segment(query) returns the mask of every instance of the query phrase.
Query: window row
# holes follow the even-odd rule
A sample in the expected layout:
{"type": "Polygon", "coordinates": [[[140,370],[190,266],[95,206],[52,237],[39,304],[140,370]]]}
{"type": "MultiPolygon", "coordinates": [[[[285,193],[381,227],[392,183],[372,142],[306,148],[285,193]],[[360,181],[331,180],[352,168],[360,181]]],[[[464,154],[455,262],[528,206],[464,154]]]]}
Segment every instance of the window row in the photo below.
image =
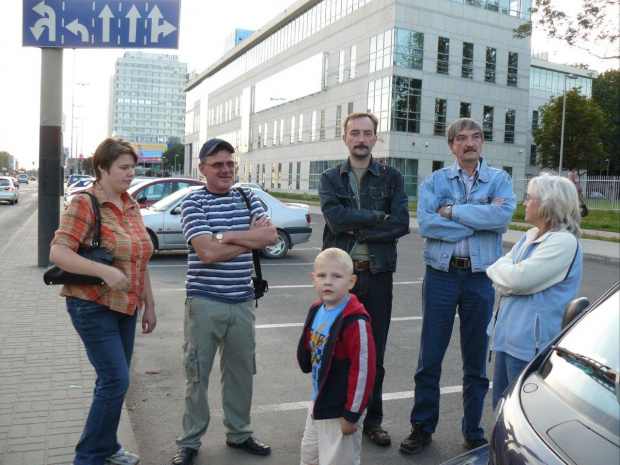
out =
{"type": "Polygon", "coordinates": [[[566,90],[575,88],[579,89],[580,94],[590,98],[592,91],[592,78],[588,77],[571,75],[567,73],[540,68],[532,66],[530,69],[530,89],[545,91],[555,94],[561,94],[566,90]]]}
{"type": "Polygon", "coordinates": [[[473,6],[487,10],[496,12],[529,20],[530,16],[531,0],[452,0],[452,2],[473,6]]]}

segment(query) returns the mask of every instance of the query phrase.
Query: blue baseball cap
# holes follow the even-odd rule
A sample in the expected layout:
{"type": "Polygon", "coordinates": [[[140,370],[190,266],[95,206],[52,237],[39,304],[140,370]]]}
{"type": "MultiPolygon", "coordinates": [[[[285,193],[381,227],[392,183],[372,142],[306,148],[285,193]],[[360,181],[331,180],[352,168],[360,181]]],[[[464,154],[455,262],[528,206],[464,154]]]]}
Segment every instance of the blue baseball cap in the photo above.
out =
{"type": "Polygon", "coordinates": [[[215,149],[219,147],[224,149],[230,151],[230,153],[234,153],[235,151],[233,147],[230,143],[226,141],[221,139],[214,138],[207,141],[202,147],[199,154],[199,159],[201,160],[205,157],[211,155],[215,150],[215,149]]]}

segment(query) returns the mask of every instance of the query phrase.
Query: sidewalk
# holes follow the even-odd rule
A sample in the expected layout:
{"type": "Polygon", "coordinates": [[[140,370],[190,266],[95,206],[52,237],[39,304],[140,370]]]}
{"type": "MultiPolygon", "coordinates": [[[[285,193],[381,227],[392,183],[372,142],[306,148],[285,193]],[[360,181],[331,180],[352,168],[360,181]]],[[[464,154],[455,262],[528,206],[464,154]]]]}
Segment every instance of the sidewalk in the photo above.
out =
{"type": "MultiPolygon", "coordinates": [[[[78,336],[66,312],[64,299],[59,296],[60,286],[45,286],[42,279],[44,268],[37,268],[37,211],[35,210],[16,233],[0,242],[0,465],[66,465],[72,463],[75,445],[81,434],[92,399],[95,375],[78,336]]],[[[126,449],[138,454],[136,443],[125,408],[119,431],[119,440],[126,449]]]]}
{"type": "MultiPolygon", "coordinates": [[[[92,397],[95,375],[77,335],[66,312],[64,301],[59,295],[59,286],[44,286],[42,279],[44,268],[37,268],[37,211],[35,210],[16,233],[0,241],[0,465],[66,465],[71,463],[75,446],[81,434],[92,397]]],[[[619,244],[588,239],[583,239],[584,254],[590,258],[619,263],[619,244]]],[[[119,431],[119,440],[126,449],[139,454],[127,412],[124,408],[119,431]]],[[[524,232],[510,230],[504,236],[504,243],[513,245],[524,232]]],[[[412,233],[418,232],[417,220],[412,217],[410,225],[412,233]]],[[[311,206],[311,213],[316,216],[321,215],[319,206],[311,206]]]]}

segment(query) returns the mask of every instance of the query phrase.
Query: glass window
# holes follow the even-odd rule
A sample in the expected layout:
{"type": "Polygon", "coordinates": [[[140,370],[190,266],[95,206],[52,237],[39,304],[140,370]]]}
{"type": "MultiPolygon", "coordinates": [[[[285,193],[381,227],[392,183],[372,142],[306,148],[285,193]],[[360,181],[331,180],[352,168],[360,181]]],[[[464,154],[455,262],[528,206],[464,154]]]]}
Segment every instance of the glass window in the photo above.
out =
{"type": "Polygon", "coordinates": [[[460,118],[471,118],[471,103],[461,102],[460,105],[460,112],[459,114],[460,118]]]}
{"type": "Polygon", "coordinates": [[[507,166],[503,166],[503,168],[502,168],[508,175],[512,177],[512,167],[507,166]]]}
{"type": "Polygon", "coordinates": [[[424,35],[425,34],[405,29],[397,28],[396,27],[395,32],[394,63],[393,61],[394,66],[413,69],[422,69],[423,59],[424,35]]]}
{"type": "Polygon", "coordinates": [[[349,75],[349,79],[354,79],[356,75],[356,45],[353,45],[350,50],[350,64],[349,75]]]}
{"type": "Polygon", "coordinates": [[[299,117],[298,136],[298,140],[299,142],[303,142],[303,114],[300,114],[299,117]]]}
{"type": "Polygon", "coordinates": [[[494,111],[493,107],[488,106],[484,106],[483,113],[483,125],[484,141],[493,141],[493,112],[494,111]]]}
{"type": "Polygon", "coordinates": [[[463,42],[462,71],[462,77],[465,78],[473,79],[473,61],[474,47],[473,43],[463,42]]]}
{"type": "Polygon", "coordinates": [[[532,165],[532,166],[537,164],[537,146],[533,144],[533,145],[530,146],[530,155],[529,164],[532,165]]]}
{"type": "Polygon", "coordinates": [[[437,73],[442,74],[449,74],[449,38],[438,37],[438,52],[437,69],[437,73]]]}
{"type": "Polygon", "coordinates": [[[531,128],[533,136],[534,135],[538,128],[539,120],[539,113],[537,110],[533,110],[532,115],[532,123],[531,128]]]}
{"type": "Polygon", "coordinates": [[[348,105],[348,110],[347,108],[348,113],[347,113],[348,115],[352,113],[353,113],[354,107],[353,102],[349,102],[348,105]]]}
{"type": "Polygon", "coordinates": [[[434,135],[441,135],[445,134],[446,128],[446,115],[447,99],[435,99],[435,112],[434,131],[434,135]]]}
{"type": "Polygon", "coordinates": [[[344,73],[345,65],[344,61],[345,57],[345,51],[341,50],[339,54],[338,76],[337,81],[338,83],[342,83],[344,80],[344,73]]]}
{"type": "Polygon", "coordinates": [[[326,115],[326,111],[327,110],[323,109],[320,112],[320,131],[319,136],[320,140],[324,140],[325,138],[325,133],[326,115]]]}
{"type": "Polygon", "coordinates": [[[316,111],[313,111],[312,113],[311,132],[311,141],[316,141],[316,135],[317,119],[317,115],[316,111]]]}
{"type": "Polygon", "coordinates": [[[391,113],[391,126],[388,130],[416,133],[420,133],[421,97],[421,80],[398,76],[394,76],[391,97],[392,110],[391,113]]]}
{"type": "Polygon", "coordinates": [[[518,53],[514,52],[509,52],[508,57],[508,65],[507,86],[517,86],[518,72],[518,53]]]}
{"type": "Polygon", "coordinates": [[[336,117],[335,136],[336,138],[340,138],[342,134],[342,105],[338,105],[336,109],[336,117]]]}
{"type": "Polygon", "coordinates": [[[486,47],[486,57],[485,80],[487,82],[495,82],[496,76],[496,49],[491,47],[486,47]]]}
{"type": "Polygon", "coordinates": [[[290,138],[289,142],[290,144],[294,144],[296,139],[295,126],[296,116],[292,116],[291,119],[291,123],[290,138]]]}
{"type": "Polygon", "coordinates": [[[387,165],[393,166],[399,170],[403,176],[404,180],[404,185],[406,193],[409,197],[413,197],[417,196],[418,174],[418,159],[390,158],[383,161],[387,165]]]}
{"type": "Polygon", "coordinates": [[[515,110],[508,109],[506,110],[505,119],[504,142],[507,143],[514,143],[515,131],[515,110]]]}

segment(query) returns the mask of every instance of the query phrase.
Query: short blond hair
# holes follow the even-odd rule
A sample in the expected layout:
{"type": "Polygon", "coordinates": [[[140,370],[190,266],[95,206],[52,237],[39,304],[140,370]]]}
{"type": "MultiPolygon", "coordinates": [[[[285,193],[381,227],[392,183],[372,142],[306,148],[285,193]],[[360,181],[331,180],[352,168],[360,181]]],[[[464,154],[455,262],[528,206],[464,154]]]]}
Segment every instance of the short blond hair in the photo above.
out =
{"type": "Polygon", "coordinates": [[[343,265],[347,271],[352,275],[353,273],[353,262],[350,256],[343,250],[338,248],[333,247],[324,250],[318,254],[315,260],[315,265],[318,261],[325,260],[332,260],[343,265]]]}

